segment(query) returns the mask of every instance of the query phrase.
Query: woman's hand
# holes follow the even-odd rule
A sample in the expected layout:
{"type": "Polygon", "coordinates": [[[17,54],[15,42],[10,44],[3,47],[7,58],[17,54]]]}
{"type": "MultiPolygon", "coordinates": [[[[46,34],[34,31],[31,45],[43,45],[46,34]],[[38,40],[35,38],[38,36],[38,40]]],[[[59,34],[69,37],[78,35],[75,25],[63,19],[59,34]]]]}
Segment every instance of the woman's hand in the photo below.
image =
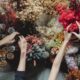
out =
{"type": "Polygon", "coordinates": [[[68,25],[67,30],[67,31],[64,31],[64,39],[65,41],[69,41],[71,37],[72,33],[68,33],[68,31],[68,30],[71,25],[72,24],[68,25]]]}
{"type": "Polygon", "coordinates": [[[10,44],[14,42],[15,42],[15,41],[14,37],[18,34],[20,33],[17,32],[13,32],[13,33],[7,36],[0,41],[0,45],[10,44]]]}
{"type": "Polygon", "coordinates": [[[77,20],[76,23],[78,26],[79,30],[79,34],[78,34],[74,32],[71,33],[74,34],[79,40],[80,38],[80,24],[77,20]]]}
{"type": "Polygon", "coordinates": [[[20,41],[18,43],[21,53],[21,56],[19,57],[24,58],[26,58],[27,48],[27,42],[23,36],[18,37],[20,38],[20,41]]]}
{"type": "Polygon", "coordinates": [[[19,36],[20,40],[18,43],[20,50],[21,51],[19,64],[17,70],[18,71],[25,71],[26,67],[26,59],[27,47],[27,42],[23,36],[19,36]]]}
{"type": "Polygon", "coordinates": [[[70,40],[72,33],[68,33],[66,30],[64,33],[64,41],[67,42],[70,40]]]}

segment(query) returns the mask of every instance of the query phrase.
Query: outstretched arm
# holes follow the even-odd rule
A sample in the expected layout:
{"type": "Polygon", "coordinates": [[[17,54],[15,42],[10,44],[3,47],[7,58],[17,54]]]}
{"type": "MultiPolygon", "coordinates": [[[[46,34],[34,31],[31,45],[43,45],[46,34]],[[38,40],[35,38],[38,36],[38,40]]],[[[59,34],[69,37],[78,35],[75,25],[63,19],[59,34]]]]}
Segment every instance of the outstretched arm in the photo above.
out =
{"type": "Polygon", "coordinates": [[[64,41],[59,51],[59,52],[56,57],[53,63],[52,68],[50,73],[49,80],[56,80],[56,78],[58,74],[61,62],[63,58],[66,46],[71,37],[71,33],[69,34],[70,33],[66,33],[66,36],[64,41]]]}

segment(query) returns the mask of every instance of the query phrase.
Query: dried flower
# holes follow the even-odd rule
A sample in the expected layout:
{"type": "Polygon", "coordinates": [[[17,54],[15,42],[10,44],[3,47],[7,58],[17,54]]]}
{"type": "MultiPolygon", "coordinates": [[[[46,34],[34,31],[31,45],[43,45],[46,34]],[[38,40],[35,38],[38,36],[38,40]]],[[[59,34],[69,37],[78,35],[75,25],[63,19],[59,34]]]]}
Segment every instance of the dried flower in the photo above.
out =
{"type": "Polygon", "coordinates": [[[66,80],[80,80],[80,70],[74,70],[70,71],[68,75],[66,80]]]}
{"type": "Polygon", "coordinates": [[[51,16],[55,15],[56,11],[54,7],[56,5],[58,4],[56,3],[63,3],[67,4],[67,0],[23,0],[17,1],[19,0],[15,1],[12,1],[12,4],[14,8],[16,11],[17,16],[22,20],[26,20],[30,21],[28,20],[32,21],[36,21],[38,18],[39,20],[39,18],[43,13],[47,14],[51,16]]]}
{"type": "Polygon", "coordinates": [[[80,21],[80,8],[79,10],[80,4],[79,6],[80,3],[77,3],[77,0],[75,0],[71,2],[70,7],[71,8],[67,9],[62,5],[57,5],[57,10],[59,11],[60,15],[59,21],[61,22],[65,30],[66,30],[68,25],[71,24],[71,26],[70,26],[68,31],[72,32],[73,31],[78,32],[78,30],[79,30],[77,25],[76,22],[76,21],[80,21]]]}
{"type": "Polygon", "coordinates": [[[36,36],[29,35],[24,38],[28,41],[26,42],[29,42],[31,44],[35,44],[42,45],[43,43],[41,39],[36,36]]]}
{"type": "Polygon", "coordinates": [[[30,60],[42,59],[40,58],[45,59],[49,57],[49,53],[46,49],[45,45],[43,43],[42,39],[41,39],[36,36],[27,35],[29,36],[25,37],[26,41],[30,44],[28,44],[28,52],[27,50],[28,58],[27,60],[29,61],[30,60]]]}

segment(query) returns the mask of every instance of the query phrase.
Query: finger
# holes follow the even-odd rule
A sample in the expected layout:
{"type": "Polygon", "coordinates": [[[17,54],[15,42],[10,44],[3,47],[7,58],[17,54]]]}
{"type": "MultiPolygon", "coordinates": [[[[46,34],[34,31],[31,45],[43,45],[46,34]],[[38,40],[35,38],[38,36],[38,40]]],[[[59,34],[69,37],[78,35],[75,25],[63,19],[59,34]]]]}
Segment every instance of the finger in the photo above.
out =
{"type": "Polygon", "coordinates": [[[73,34],[78,38],[79,38],[79,34],[78,34],[74,32],[71,33],[73,34]]]}
{"type": "Polygon", "coordinates": [[[26,41],[26,40],[24,36],[21,36],[21,37],[24,41],[25,43],[26,41]]]}
{"type": "Polygon", "coordinates": [[[78,34],[74,32],[71,33],[75,35],[78,36],[78,34]]]}
{"type": "Polygon", "coordinates": [[[23,36],[19,36],[21,42],[22,41],[24,44],[26,42],[25,38],[23,36]]]}
{"type": "Polygon", "coordinates": [[[69,31],[69,27],[70,28],[72,24],[69,24],[66,29],[68,31],[69,31]]]}
{"type": "Polygon", "coordinates": [[[80,24],[77,20],[76,23],[80,29],[80,24]]]}
{"type": "Polygon", "coordinates": [[[19,34],[19,32],[14,32],[15,34],[19,34]]]}
{"type": "Polygon", "coordinates": [[[9,35],[9,37],[11,40],[15,38],[15,36],[19,34],[18,32],[13,32],[13,33],[9,35]]]}
{"type": "Polygon", "coordinates": [[[77,20],[76,23],[78,25],[79,31],[80,33],[80,24],[77,20]]]}
{"type": "Polygon", "coordinates": [[[15,37],[15,36],[19,34],[18,32],[13,32],[11,36],[15,37]]]}
{"type": "Polygon", "coordinates": [[[19,36],[19,39],[22,40],[22,38],[23,37],[19,36]]]}
{"type": "Polygon", "coordinates": [[[10,40],[10,43],[14,43],[15,41],[16,40],[12,40],[11,42],[10,40]]]}
{"type": "Polygon", "coordinates": [[[20,34],[18,32],[14,32],[11,34],[15,35],[20,34]]]}
{"type": "Polygon", "coordinates": [[[67,34],[70,34],[66,31],[64,31],[64,35],[66,38],[67,34]]]}
{"type": "Polygon", "coordinates": [[[67,32],[65,30],[64,32],[64,36],[65,36],[67,32]]]}
{"type": "Polygon", "coordinates": [[[21,35],[21,38],[23,38],[25,37],[21,35]]]}

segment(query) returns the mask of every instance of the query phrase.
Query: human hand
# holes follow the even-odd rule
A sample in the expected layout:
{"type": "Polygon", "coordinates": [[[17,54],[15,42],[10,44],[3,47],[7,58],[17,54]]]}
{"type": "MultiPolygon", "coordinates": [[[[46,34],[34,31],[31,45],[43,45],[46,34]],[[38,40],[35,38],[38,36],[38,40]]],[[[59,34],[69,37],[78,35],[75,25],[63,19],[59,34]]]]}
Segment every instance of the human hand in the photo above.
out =
{"type": "Polygon", "coordinates": [[[13,33],[7,36],[0,41],[1,46],[2,45],[6,44],[10,44],[14,42],[15,42],[15,41],[14,37],[18,34],[20,33],[17,32],[13,32],[13,33]]]}
{"type": "Polygon", "coordinates": [[[26,58],[27,48],[27,42],[23,36],[19,36],[20,39],[18,43],[21,53],[21,57],[20,55],[21,58],[26,58]]]}
{"type": "Polygon", "coordinates": [[[68,25],[67,31],[64,31],[64,39],[67,43],[70,39],[72,34],[73,33],[69,33],[68,30],[71,25],[72,24],[68,25]]]}
{"type": "Polygon", "coordinates": [[[79,30],[79,34],[78,34],[74,32],[71,33],[74,34],[79,40],[80,38],[80,24],[77,20],[76,23],[78,26],[79,30]]]}

